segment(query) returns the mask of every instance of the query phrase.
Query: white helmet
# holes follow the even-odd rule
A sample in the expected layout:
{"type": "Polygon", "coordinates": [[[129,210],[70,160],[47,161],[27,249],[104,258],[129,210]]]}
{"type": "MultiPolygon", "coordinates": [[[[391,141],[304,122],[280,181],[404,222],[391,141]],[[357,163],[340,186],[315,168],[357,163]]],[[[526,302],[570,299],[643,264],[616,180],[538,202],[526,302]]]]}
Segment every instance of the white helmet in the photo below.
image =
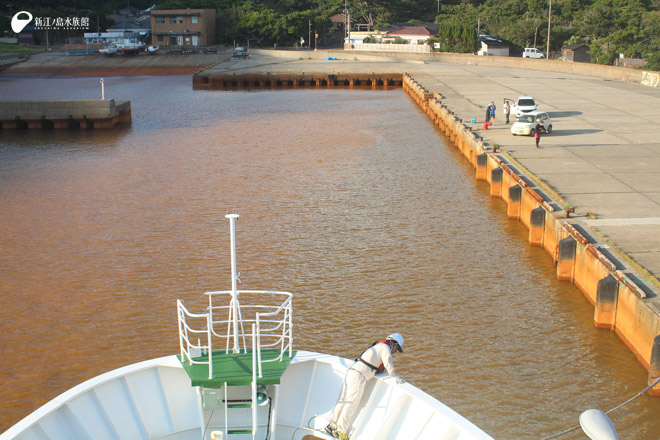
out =
{"type": "Polygon", "coordinates": [[[397,333],[394,333],[389,335],[386,339],[388,341],[393,341],[397,343],[399,352],[403,352],[402,348],[404,343],[404,339],[401,334],[397,333]]]}

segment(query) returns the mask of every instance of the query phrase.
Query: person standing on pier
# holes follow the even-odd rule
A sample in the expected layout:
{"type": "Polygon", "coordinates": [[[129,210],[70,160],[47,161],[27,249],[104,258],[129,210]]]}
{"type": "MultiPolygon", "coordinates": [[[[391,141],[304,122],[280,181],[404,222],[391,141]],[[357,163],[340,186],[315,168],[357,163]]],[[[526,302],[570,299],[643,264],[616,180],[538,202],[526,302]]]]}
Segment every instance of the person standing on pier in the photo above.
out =
{"type": "Polygon", "coordinates": [[[489,120],[491,119],[494,121],[496,118],[496,107],[493,100],[491,102],[488,108],[489,116],[489,120]]]}
{"type": "Polygon", "coordinates": [[[338,400],[329,423],[324,430],[335,439],[348,440],[348,430],[361,398],[367,381],[375,376],[375,374],[386,370],[400,384],[405,382],[395,374],[392,357],[395,352],[403,352],[402,348],[404,341],[403,337],[398,333],[393,333],[384,340],[375,342],[360,355],[346,373],[338,400]]]}
{"type": "Polygon", "coordinates": [[[536,148],[540,148],[539,144],[541,135],[541,131],[547,133],[542,120],[539,120],[534,129],[534,139],[535,137],[536,148]]]}

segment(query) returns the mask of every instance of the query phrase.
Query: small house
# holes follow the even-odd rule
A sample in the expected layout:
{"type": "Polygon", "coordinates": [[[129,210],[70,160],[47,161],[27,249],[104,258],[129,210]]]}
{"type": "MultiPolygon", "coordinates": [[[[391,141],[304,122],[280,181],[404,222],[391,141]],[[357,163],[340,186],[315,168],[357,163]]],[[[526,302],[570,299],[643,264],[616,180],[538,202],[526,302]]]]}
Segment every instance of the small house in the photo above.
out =
{"type": "Polygon", "coordinates": [[[383,42],[401,40],[405,40],[412,44],[420,44],[429,39],[432,35],[428,28],[421,26],[407,26],[390,31],[383,38],[383,42]]]}
{"type": "MultiPolygon", "coordinates": [[[[333,27],[337,29],[344,30],[346,26],[347,16],[343,13],[338,13],[330,16],[330,21],[333,27]]],[[[355,28],[356,19],[350,18],[351,25],[350,28],[351,30],[355,28]]]]}
{"type": "Polygon", "coordinates": [[[585,45],[581,44],[573,44],[567,46],[563,48],[563,58],[565,61],[591,63],[591,58],[589,52],[589,47],[585,45]]]}
{"type": "Polygon", "coordinates": [[[493,39],[480,39],[480,47],[477,53],[479,55],[503,56],[508,57],[509,55],[509,45],[501,41],[493,39]]]}
{"type": "Polygon", "coordinates": [[[382,31],[374,31],[370,32],[364,31],[350,31],[350,40],[346,39],[345,43],[350,44],[363,44],[365,39],[369,37],[371,39],[377,43],[381,43],[386,35],[386,33],[382,31]]]}

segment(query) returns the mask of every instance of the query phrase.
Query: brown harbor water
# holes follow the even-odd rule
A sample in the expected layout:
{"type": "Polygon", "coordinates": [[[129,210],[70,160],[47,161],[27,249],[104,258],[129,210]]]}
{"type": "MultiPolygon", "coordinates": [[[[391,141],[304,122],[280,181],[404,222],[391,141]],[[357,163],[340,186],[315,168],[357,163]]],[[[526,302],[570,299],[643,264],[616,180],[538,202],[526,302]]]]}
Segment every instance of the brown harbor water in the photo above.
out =
{"type": "MultiPolygon", "coordinates": [[[[279,289],[294,292],[295,347],[354,358],[370,342],[396,330],[404,335],[406,352],[395,359],[398,372],[407,380],[454,408],[497,439],[540,439],[576,425],[579,413],[588,408],[611,409],[646,386],[647,372],[614,333],[593,327],[593,308],[574,285],[556,281],[555,268],[546,252],[527,245],[527,231],[519,222],[506,219],[504,202],[490,198],[487,186],[474,180],[473,170],[445,141],[402,91],[311,90],[248,92],[193,92],[189,76],[105,78],[106,97],[132,100],[133,124],[129,128],[97,132],[0,132],[0,432],[75,384],[122,365],[178,352],[175,299],[195,302],[205,290],[230,288],[227,211],[241,214],[237,227],[238,267],[244,289],[279,289]]],[[[98,78],[0,79],[0,99],[76,99],[100,97],[98,78]]],[[[660,436],[660,399],[644,396],[611,415],[622,439],[657,440],[660,436]]],[[[574,434],[562,438],[581,439],[584,435],[574,434]]]]}

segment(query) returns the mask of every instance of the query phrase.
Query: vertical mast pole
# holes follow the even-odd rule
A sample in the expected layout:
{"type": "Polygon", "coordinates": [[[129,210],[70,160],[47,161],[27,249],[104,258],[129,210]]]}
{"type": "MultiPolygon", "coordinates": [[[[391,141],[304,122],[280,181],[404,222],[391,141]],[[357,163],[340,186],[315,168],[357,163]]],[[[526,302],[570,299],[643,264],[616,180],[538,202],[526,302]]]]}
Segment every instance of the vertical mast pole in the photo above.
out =
{"type": "Polygon", "coordinates": [[[237,281],[238,277],[236,271],[236,254],[235,231],[235,222],[239,215],[237,214],[228,214],[224,216],[230,220],[231,257],[232,294],[231,292],[232,300],[233,330],[233,338],[234,340],[233,353],[240,353],[239,339],[238,334],[238,300],[237,281]]]}

